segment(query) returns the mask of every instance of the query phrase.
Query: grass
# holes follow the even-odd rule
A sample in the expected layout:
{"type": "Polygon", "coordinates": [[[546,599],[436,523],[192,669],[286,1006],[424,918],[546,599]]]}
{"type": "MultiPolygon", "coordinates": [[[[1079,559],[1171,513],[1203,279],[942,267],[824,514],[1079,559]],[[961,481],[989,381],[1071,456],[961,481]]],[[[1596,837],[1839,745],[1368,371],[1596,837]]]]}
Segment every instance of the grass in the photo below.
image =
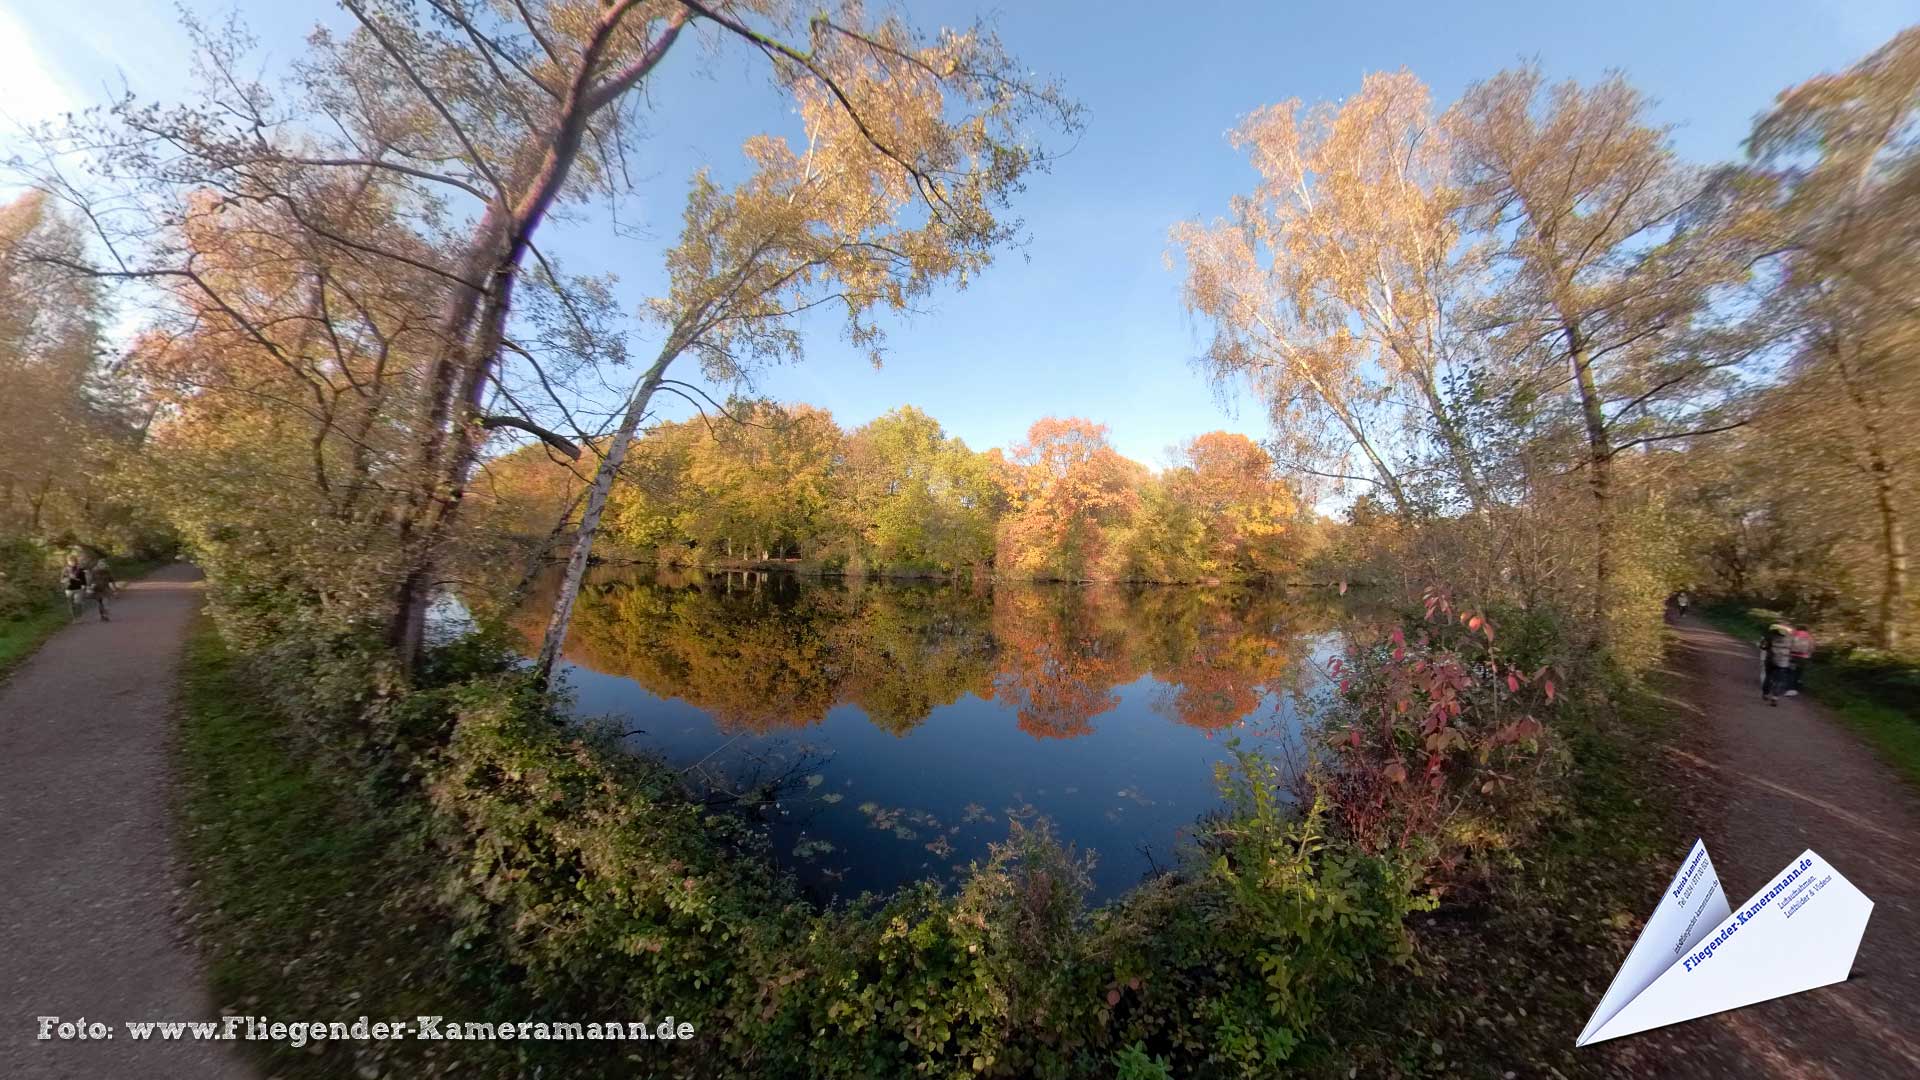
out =
{"type": "MultiPolygon", "coordinates": [[[[0,619],[0,679],[4,677],[21,664],[49,638],[72,620],[64,599],[54,599],[24,616],[10,619],[0,619]]],[[[131,582],[168,560],[127,560],[113,559],[112,563],[117,579],[131,582]]]]}
{"type": "Polygon", "coordinates": [[[49,637],[73,619],[63,601],[48,604],[22,617],[0,620],[0,677],[4,677],[27,658],[49,637]]]}
{"type": "MultiPolygon", "coordinates": [[[[1803,693],[1831,710],[1916,788],[1920,788],[1920,665],[1874,653],[1821,648],[1806,672],[1803,693]]],[[[1777,611],[1724,604],[1701,610],[1706,621],[1744,641],[1757,641],[1767,625],[1779,619],[1777,611]]]]}
{"type": "MultiPolygon", "coordinates": [[[[187,644],[181,688],[181,729],[177,744],[178,818],[193,878],[194,924],[206,957],[214,1000],[224,1010],[276,1020],[375,1021],[434,1014],[461,1021],[523,1019],[528,1011],[478,946],[458,947],[431,901],[438,860],[421,849],[430,842],[409,808],[353,799],[344,782],[295,750],[284,720],[265,700],[204,617],[187,644]]],[[[446,1043],[409,1038],[401,1041],[311,1043],[303,1049],[266,1041],[245,1043],[266,1073],[287,1080],[327,1077],[531,1076],[547,1049],[513,1042],[446,1043]]]]}

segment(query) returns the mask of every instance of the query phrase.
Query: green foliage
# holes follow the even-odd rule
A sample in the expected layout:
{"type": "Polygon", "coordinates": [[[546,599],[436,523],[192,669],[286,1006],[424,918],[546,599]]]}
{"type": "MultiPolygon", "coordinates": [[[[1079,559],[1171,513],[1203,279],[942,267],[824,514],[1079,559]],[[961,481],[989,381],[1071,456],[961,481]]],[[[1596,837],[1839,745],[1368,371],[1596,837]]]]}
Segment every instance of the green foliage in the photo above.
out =
{"type": "Polygon", "coordinates": [[[0,536],[0,622],[24,618],[54,604],[59,587],[58,571],[60,554],[48,545],[29,538],[0,536]]]}
{"type": "Polygon", "coordinates": [[[1173,1075],[1166,1057],[1149,1057],[1142,1043],[1136,1042],[1122,1048],[1114,1057],[1115,1080],[1172,1080],[1173,1075]]]}

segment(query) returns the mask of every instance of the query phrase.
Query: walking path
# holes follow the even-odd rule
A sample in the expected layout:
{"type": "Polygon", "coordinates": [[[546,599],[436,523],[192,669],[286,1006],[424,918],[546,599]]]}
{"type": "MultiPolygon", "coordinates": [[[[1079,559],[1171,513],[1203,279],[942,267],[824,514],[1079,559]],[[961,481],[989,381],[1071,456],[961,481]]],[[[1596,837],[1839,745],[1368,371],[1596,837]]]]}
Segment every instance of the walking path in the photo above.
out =
{"type": "Polygon", "coordinates": [[[173,874],[168,751],[179,654],[191,620],[200,605],[200,573],[191,566],[174,564],[126,587],[106,624],[90,613],[57,634],[0,686],[0,739],[6,776],[0,779],[0,1034],[0,1076],[15,1080],[119,1078],[243,1078],[251,1074],[227,1043],[136,1042],[124,1027],[127,1021],[210,1019],[218,1015],[197,971],[195,952],[175,916],[181,889],[173,874]],[[40,1016],[103,1022],[115,1035],[109,1040],[60,1042],[37,1040],[40,1016]]]}
{"type": "Polygon", "coordinates": [[[1876,904],[1849,981],[1622,1041],[1627,1071],[1640,1075],[1845,1080],[1920,1076],[1920,805],[1920,797],[1822,706],[1806,697],[1784,699],[1773,708],[1759,694],[1759,654],[1755,647],[1690,619],[1679,625],[1689,734],[1671,752],[1690,789],[1682,798],[1697,810],[1698,826],[1729,898],[1736,906],[1808,847],[1819,853],[1876,904]]]}

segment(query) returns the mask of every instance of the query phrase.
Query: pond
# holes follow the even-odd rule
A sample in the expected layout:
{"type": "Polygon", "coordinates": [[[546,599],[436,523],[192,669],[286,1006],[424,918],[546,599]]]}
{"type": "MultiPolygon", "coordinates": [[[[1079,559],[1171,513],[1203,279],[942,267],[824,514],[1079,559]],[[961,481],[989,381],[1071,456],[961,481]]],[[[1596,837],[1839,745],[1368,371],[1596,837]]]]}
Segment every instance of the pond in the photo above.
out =
{"type": "MultiPolygon", "coordinates": [[[[766,823],[774,854],[816,899],[830,902],[928,877],[951,883],[1008,833],[1011,820],[1047,819],[1060,838],[1096,855],[1093,901],[1110,899],[1171,862],[1184,831],[1218,803],[1213,766],[1230,758],[1229,739],[1275,754],[1298,755],[1299,706],[1318,690],[1335,641],[1332,612],[1280,590],[823,581],[757,573],[671,574],[597,568],[582,591],[562,665],[577,717],[612,719],[635,751],[662,753],[705,798],[744,807],[766,823]]],[[[536,635],[557,584],[556,576],[531,596],[521,626],[536,635]]]]}

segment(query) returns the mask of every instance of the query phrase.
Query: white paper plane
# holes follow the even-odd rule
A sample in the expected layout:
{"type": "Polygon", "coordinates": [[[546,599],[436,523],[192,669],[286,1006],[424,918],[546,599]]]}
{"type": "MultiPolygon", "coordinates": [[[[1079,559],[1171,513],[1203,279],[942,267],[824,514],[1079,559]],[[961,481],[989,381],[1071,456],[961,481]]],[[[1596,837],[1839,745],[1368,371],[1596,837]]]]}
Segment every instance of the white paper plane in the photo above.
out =
{"type": "Polygon", "coordinates": [[[1873,906],[1871,901],[1811,850],[1805,851],[1737,909],[1730,910],[1702,841],[1697,840],[1575,1045],[1582,1046],[1846,980],[1873,906]]]}

